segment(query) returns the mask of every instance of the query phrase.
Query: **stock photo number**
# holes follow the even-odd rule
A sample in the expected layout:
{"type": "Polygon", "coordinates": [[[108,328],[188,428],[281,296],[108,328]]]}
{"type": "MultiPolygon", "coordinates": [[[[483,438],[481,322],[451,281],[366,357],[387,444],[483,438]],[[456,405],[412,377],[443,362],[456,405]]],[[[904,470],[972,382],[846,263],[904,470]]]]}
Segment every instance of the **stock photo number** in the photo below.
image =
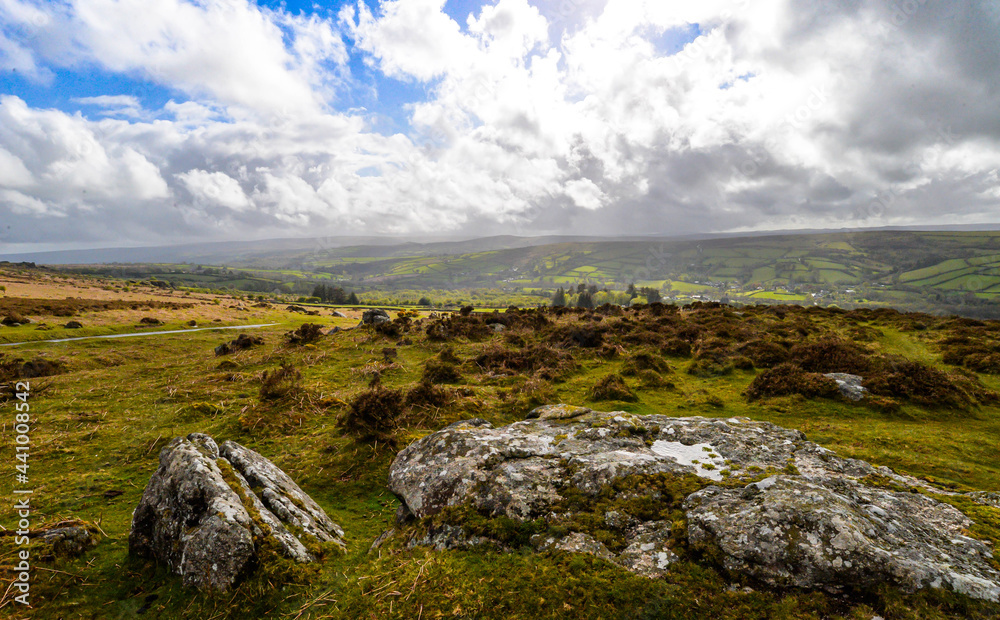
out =
{"type": "Polygon", "coordinates": [[[15,387],[14,438],[15,448],[13,500],[18,521],[15,533],[15,543],[17,547],[17,562],[12,586],[20,592],[13,598],[17,603],[27,606],[30,602],[31,566],[30,562],[29,537],[31,521],[31,509],[30,498],[32,490],[29,484],[29,461],[31,449],[30,436],[32,419],[29,401],[30,389],[30,382],[18,382],[15,387]]]}

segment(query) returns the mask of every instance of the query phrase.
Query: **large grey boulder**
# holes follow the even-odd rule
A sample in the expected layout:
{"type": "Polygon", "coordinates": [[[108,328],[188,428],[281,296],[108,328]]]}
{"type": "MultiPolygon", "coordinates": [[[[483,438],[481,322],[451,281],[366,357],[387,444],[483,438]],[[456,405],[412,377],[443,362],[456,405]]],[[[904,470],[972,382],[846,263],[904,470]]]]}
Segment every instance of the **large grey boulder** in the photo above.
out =
{"type": "Polygon", "coordinates": [[[462,524],[461,515],[470,508],[482,515],[544,524],[529,542],[538,550],[553,549],[593,554],[650,578],[663,574],[680,553],[673,522],[656,515],[683,514],[688,525],[688,545],[716,549],[730,571],[777,585],[835,590],[844,585],[871,585],[888,582],[908,590],[940,586],[978,598],[996,601],[1000,588],[1000,574],[991,565],[989,544],[966,536],[971,521],[959,511],[926,495],[883,488],[889,486],[945,493],[917,480],[859,460],[842,458],[807,440],[801,432],[743,418],[718,419],[639,416],[622,412],[601,413],[580,407],[558,405],[538,408],[526,420],[498,428],[481,419],[458,422],[417,441],[399,453],[389,469],[389,488],[403,502],[399,519],[410,545],[427,545],[445,549],[504,543],[486,538],[484,530],[462,524]],[[604,514],[574,514],[589,496],[604,514]]]}
{"type": "Polygon", "coordinates": [[[981,599],[997,601],[1000,594],[1000,574],[990,566],[991,547],[964,534],[973,522],[956,508],[917,493],[893,491],[870,487],[850,478],[831,476],[774,476],[743,488],[725,489],[713,486],[688,496],[686,504],[691,543],[710,543],[720,549],[725,567],[776,586],[818,588],[838,592],[847,587],[871,587],[890,582],[911,592],[924,587],[945,588],[981,599]]]}
{"type": "Polygon", "coordinates": [[[261,514],[274,514],[284,524],[291,525],[308,535],[322,542],[335,542],[343,545],[344,532],[315,502],[311,497],[301,490],[287,474],[258,453],[232,441],[225,441],[220,448],[220,455],[229,461],[242,477],[256,492],[265,509],[261,514]]]}
{"type": "Polygon", "coordinates": [[[225,441],[221,451],[212,437],[197,433],[175,439],[160,451],[160,466],[151,478],[134,513],[129,538],[129,553],[163,562],[183,578],[183,584],[209,590],[225,591],[247,574],[260,561],[262,545],[271,541],[284,556],[299,562],[313,562],[315,558],[305,545],[314,542],[329,542],[343,548],[343,531],[283,472],[261,455],[233,442],[225,441]]]}

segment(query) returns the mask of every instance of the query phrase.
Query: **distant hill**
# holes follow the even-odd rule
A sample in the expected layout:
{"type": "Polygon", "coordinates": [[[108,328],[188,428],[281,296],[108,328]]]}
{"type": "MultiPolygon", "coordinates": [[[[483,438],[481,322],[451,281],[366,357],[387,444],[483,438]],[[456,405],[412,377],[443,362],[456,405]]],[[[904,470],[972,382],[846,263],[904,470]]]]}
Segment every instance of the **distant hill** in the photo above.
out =
{"type": "Polygon", "coordinates": [[[125,263],[201,263],[217,265],[230,264],[261,267],[261,263],[301,256],[318,255],[347,248],[349,256],[399,256],[449,254],[526,247],[562,242],[611,240],[607,238],[574,236],[548,236],[532,237],[500,236],[466,239],[423,238],[419,241],[394,237],[375,236],[365,237],[330,237],[275,239],[248,241],[214,242],[166,246],[110,248],[0,254],[0,260],[15,262],[27,261],[51,265],[70,265],[125,263]]]}
{"type": "Polygon", "coordinates": [[[399,239],[340,237],[199,244],[171,247],[73,251],[0,257],[11,261],[28,260],[41,264],[75,264],[74,271],[125,278],[155,277],[178,286],[308,294],[316,284],[325,283],[360,292],[486,289],[545,297],[561,286],[573,292],[582,284],[594,290],[622,291],[630,284],[659,292],[665,299],[678,301],[708,299],[771,303],[800,303],[843,306],[882,305],[930,311],[952,311],[974,316],[998,314],[1000,297],[1000,231],[955,231],[873,230],[836,232],[765,234],[703,238],[627,238],[498,236],[474,239],[425,239],[420,242],[399,239]]]}

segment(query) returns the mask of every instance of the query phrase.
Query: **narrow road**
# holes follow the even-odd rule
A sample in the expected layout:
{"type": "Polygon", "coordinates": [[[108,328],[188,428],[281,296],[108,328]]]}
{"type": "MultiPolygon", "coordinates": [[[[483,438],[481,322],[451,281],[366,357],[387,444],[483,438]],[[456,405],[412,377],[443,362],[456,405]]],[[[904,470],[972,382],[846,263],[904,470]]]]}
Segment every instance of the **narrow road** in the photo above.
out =
{"type": "Polygon", "coordinates": [[[27,344],[50,343],[56,343],[94,339],[106,339],[136,337],[171,334],[182,333],[191,333],[201,331],[251,329],[260,328],[277,325],[277,323],[270,324],[243,325],[235,326],[225,326],[201,328],[133,333],[90,336],[59,339],[41,340],[29,341],[14,343],[0,343],[0,346],[5,347],[17,346],[27,344]]]}

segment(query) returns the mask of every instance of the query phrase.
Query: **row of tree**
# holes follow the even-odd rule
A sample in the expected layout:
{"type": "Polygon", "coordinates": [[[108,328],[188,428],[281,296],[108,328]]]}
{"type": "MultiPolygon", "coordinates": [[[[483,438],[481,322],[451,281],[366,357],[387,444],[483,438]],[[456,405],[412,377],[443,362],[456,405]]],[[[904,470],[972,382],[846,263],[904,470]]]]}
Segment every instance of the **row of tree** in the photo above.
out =
{"type": "Polygon", "coordinates": [[[352,305],[360,305],[360,301],[354,292],[347,293],[343,288],[324,284],[319,284],[313,289],[312,296],[319,299],[325,303],[352,305]]]}
{"type": "Polygon", "coordinates": [[[637,301],[641,303],[650,303],[662,301],[662,297],[658,289],[647,287],[637,287],[631,283],[624,293],[616,292],[606,289],[600,289],[595,285],[587,285],[582,283],[577,285],[576,289],[570,288],[569,291],[560,286],[553,295],[550,306],[557,307],[570,305],[585,308],[593,308],[608,303],[615,303],[623,306],[637,301]]]}

